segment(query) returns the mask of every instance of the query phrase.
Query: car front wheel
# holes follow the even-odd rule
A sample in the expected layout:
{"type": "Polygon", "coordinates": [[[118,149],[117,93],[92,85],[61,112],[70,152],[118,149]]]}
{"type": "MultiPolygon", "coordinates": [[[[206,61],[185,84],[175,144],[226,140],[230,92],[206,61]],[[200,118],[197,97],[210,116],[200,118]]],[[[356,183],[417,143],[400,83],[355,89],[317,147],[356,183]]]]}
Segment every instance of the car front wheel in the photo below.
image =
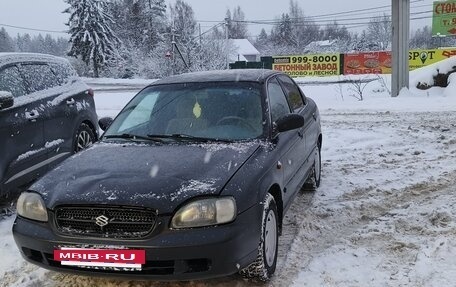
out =
{"type": "Polygon", "coordinates": [[[78,130],[75,135],[74,142],[74,152],[76,153],[92,145],[95,141],[95,136],[93,131],[87,124],[83,123],[82,123],[78,129],[78,130]]]}
{"type": "Polygon", "coordinates": [[[244,278],[254,279],[265,282],[269,280],[275,272],[277,260],[278,246],[278,238],[279,234],[278,229],[278,215],[276,203],[272,195],[268,193],[266,196],[264,203],[262,226],[262,231],[256,260],[247,267],[239,272],[244,278]]]}

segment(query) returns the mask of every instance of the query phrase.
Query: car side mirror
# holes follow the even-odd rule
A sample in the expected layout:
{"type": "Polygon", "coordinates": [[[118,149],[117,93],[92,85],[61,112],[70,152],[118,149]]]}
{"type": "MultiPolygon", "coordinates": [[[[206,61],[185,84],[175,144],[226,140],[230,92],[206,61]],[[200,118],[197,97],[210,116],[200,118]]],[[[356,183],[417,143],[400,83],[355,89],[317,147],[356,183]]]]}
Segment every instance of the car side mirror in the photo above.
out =
{"type": "Polygon", "coordinates": [[[106,131],[112,123],[113,121],[113,119],[109,117],[104,117],[99,120],[99,124],[100,128],[104,131],[106,131]]]}
{"type": "Polygon", "coordinates": [[[12,107],[14,104],[14,98],[12,94],[12,93],[5,91],[0,91],[0,110],[6,109],[12,107]]]}
{"type": "Polygon", "coordinates": [[[297,129],[303,127],[304,125],[304,117],[298,114],[288,114],[278,119],[275,123],[276,127],[276,131],[279,132],[279,133],[297,129]]]}

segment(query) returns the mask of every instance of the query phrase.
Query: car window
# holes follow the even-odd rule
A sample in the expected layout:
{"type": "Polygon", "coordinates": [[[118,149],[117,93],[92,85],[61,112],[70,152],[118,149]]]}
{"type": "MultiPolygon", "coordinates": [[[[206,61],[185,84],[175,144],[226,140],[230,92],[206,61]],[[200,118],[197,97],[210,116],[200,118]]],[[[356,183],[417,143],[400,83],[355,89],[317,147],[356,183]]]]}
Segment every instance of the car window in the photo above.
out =
{"type": "Polygon", "coordinates": [[[285,76],[279,76],[279,79],[286,93],[286,95],[291,107],[292,107],[293,111],[297,111],[303,107],[304,103],[300,92],[298,87],[296,85],[289,77],[285,76]]]}
{"type": "Polygon", "coordinates": [[[199,83],[173,84],[153,86],[143,90],[129,103],[110,126],[105,135],[131,134],[140,135],[180,135],[184,134],[189,136],[216,139],[221,139],[233,141],[260,138],[264,133],[263,109],[260,84],[253,83],[225,82],[227,83],[199,83]]]}
{"type": "Polygon", "coordinates": [[[61,84],[63,84],[67,83],[72,79],[78,76],[75,70],[69,65],[61,63],[50,63],[49,65],[54,72],[57,78],[61,84]]]}
{"type": "Polygon", "coordinates": [[[51,88],[60,85],[57,78],[48,65],[44,64],[21,64],[21,71],[28,85],[29,91],[31,93],[51,88]]]}
{"type": "Polygon", "coordinates": [[[0,91],[6,91],[11,92],[14,97],[19,97],[25,95],[26,93],[25,84],[24,86],[23,80],[20,74],[19,69],[15,66],[11,66],[0,71],[0,91]]]}
{"type": "Polygon", "coordinates": [[[154,107],[158,97],[160,94],[157,92],[151,92],[146,95],[136,106],[133,106],[131,111],[122,123],[119,129],[119,132],[124,132],[129,129],[149,122],[151,116],[152,110],[154,107]]]}
{"type": "Polygon", "coordinates": [[[272,121],[274,122],[285,115],[290,114],[290,108],[284,93],[278,81],[275,78],[269,82],[268,87],[269,102],[270,104],[272,121]]]}

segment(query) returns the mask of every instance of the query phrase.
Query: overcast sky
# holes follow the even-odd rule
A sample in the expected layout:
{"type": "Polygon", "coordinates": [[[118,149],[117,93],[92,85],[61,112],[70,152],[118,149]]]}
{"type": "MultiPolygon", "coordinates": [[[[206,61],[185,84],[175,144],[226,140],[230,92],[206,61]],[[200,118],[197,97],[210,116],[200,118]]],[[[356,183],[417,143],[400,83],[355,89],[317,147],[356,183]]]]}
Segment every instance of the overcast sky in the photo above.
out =
{"type": "MultiPolygon", "coordinates": [[[[66,29],[65,23],[69,16],[61,12],[68,6],[63,0],[0,0],[0,24],[25,27],[38,29],[62,31],[66,29]]],[[[255,20],[274,19],[287,11],[289,2],[285,0],[186,0],[194,9],[197,20],[223,21],[227,8],[232,9],[239,4],[246,15],[247,20],[255,20]]],[[[325,15],[335,13],[384,6],[391,4],[391,0],[377,0],[373,1],[357,0],[322,0],[318,1],[304,0],[298,0],[306,15],[313,16],[325,15]]],[[[388,11],[388,8],[373,10],[361,11],[354,15],[344,15],[335,17],[332,19],[363,18],[367,18],[373,15],[374,12],[381,14],[388,11]]],[[[430,11],[433,0],[422,0],[420,1],[412,0],[412,12],[430,11]]],[[[431,25],[431,19],[412,21],[412,29],[426,25],[431,25]]],[[[9,27],[5,27],[9,33],[13,34],[29,32],[35,34],[39,32],[28,31],[9,27]]],[[[263,26],[255,25],[249,26],[251,36],[258,35],[260,30],[263,26]]],[[[209,28],[214,23],[205,23],[201,23],[203,31],[209,28]]],[[[369,21],[364,19],[351,21],[359,23],[369,21]]],[[[418,14],[411,17],[420,17],[429,15],[431,14],[418,14]]],[[[355,31],[363,28],[355,27],[350,30],[355,31]]],[[[174,3],[175,1],[168,0],[168,4],[174,3]]],[[[264,26],[268,32],[270,26],[264,26]]],[[[53,35],[66,35],[53,33],[53,35]]]]}

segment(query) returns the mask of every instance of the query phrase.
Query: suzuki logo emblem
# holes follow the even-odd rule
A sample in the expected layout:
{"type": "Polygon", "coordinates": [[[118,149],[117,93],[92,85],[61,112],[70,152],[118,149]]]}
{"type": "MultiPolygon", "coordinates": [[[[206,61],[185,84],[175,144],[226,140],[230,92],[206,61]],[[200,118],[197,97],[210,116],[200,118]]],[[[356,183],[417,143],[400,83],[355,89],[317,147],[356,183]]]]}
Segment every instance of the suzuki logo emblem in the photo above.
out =
{"type": "Polygon", "coordinates": [[[96,220],[95,222],[98,226],[103,227],[109,224],[109,218],[103,215],[99,216],[95,218],[96,220]]]}

